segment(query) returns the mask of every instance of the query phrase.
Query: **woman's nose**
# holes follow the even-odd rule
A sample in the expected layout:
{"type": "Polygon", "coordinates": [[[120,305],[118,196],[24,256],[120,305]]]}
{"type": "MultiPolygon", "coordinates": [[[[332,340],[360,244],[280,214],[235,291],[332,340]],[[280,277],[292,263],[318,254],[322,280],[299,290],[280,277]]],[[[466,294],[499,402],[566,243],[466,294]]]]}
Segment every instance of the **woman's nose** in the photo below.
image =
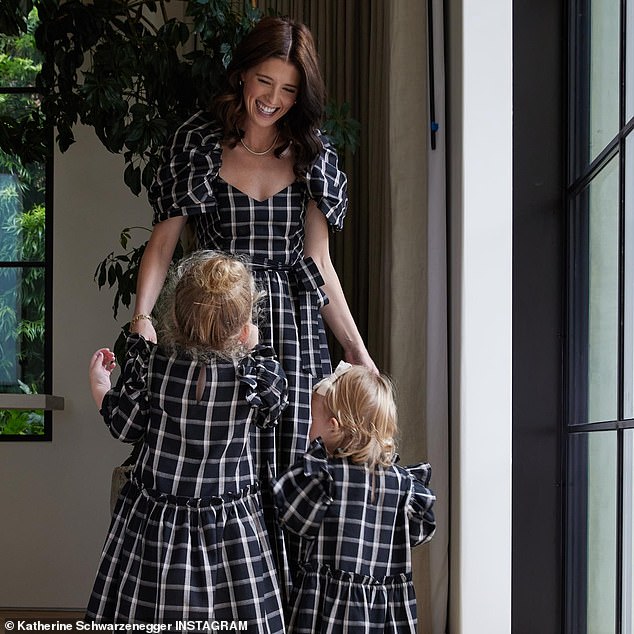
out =
{"type": "Polygon", "coordinates": [[[267,95],[268,100],[269,98],[270,105],[277,105],[277,100],[279,99],[280,93],[280,88],[273,85],[271,85],[267,95]]]}

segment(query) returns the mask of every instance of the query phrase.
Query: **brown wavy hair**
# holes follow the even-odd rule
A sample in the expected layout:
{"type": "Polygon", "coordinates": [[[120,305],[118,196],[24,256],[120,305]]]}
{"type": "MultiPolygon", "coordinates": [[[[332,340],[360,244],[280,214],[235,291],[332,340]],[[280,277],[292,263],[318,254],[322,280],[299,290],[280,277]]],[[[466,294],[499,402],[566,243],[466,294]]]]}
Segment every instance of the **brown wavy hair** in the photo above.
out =
{"type": "Polygon", "coordinates": [[[183,259],[169,277],[161,304],[160,344],[169,351],[180,350],[198,358],[213,354],[228,358],[238,358],[246,352],[239,337],[245,325],[251,323],[254,317],[254,304],[258,299],[253,278],[245,262],[229,254],[208,250],[200,250],[183,259]]]}
{"type": "Polygon", "coordinates": [[[314,160],[322,147],[317,131],[323,120],[326,89],[319,67],[318,56],[311,32],[306,26],[287,17],[263,17],[251,32],[244,37],[234,52],[232,60],[227,70],[225,87],[213,101],[212,110],[223,128],[223,140],[233,148],[244,134],[237,126],[245,112],[245,108],[240,80],[243,73],[271,58],[279,58],[294,65],[300,73],[300,83],[295,104],[278,123],[280,142],[274,153],[279,158],[291,145],[295,155],[294,172],[297,179],[303,180],[310,165],[314,160]]]}
{"type": "Polygon", "coordinates": [[[387,376],[376,374],[363,366],[353,366],[333,382],[332,386],[324,397],[324,406],[337,419],[339,426],[338,448],[335,455],[339,457],[349,457],[353,463],[366,464],[370,469],[377,465],[388,466],[393,462],[396,452],[397,414],[393,384],[387,376]]]}

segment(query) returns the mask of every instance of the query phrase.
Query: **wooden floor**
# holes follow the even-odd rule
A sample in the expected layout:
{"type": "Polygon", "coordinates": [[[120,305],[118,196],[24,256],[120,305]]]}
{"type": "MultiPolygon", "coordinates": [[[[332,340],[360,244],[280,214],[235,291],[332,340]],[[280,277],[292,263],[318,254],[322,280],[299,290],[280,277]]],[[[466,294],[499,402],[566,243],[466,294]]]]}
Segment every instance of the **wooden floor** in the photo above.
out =
{"type": "MultiPolygon", "coordinates": [[[[17,625],[18,621],[24,621],[25,631],[45,631],[41,627],[37,630],[37,624],[29,629],[28,625],[32,624],[37,621],[41,623],[52,624],[60,623],[67,624],[73,624],[77,621],[83,619],[84,615],[84,611],[56,610],[30,610],[20,609],[0,608],[0,634],[12,634],[18,631],[17,625]],[[13,628],[7,628],[5,624],[9,621],[13,624],[13,628]]],[[[74,627],[68,630],[57,628],[57,631],[68,631],[73,632],[78,630],[74,627]]]]}

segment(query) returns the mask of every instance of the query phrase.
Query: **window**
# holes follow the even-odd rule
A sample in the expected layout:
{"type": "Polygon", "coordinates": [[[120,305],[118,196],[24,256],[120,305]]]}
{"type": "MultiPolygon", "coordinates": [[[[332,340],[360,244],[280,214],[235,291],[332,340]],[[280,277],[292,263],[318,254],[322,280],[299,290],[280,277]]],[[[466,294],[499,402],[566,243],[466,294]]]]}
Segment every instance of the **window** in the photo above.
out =
{"type": "Polygon", "coordinates": [[[566,565],[566,632],[573,634],[631,634],[634,630],[633,552],[634,398],[634,1],[576,0],[571,3],[570,19],[569,116],[569,152],[567,187],[568,215],[568,343],[565,378],[568,390],[566,425],[567,502],[565,511],[566,565]]]}
{"type": "MultiPolygon", "coordinates": [[[[49,161],[34,162],[0,150],[0,404],[0,440],[46,440],[51,438],[51,414],[41,409],[23,409],[34,406],[29,397],[8,401],[7,394],[33,395],[50,393],[50,305],[51,246],[50,241],[51,178],[49,161]]],[[[29,16],[27,33],[16,37],[0,36],[0,116],[9,133],[25,129],[39,118],[39,101],[34,81],[40,68],[40,56],[35,47],[33,34],[37,21],[35,10],[29,16]]]]}

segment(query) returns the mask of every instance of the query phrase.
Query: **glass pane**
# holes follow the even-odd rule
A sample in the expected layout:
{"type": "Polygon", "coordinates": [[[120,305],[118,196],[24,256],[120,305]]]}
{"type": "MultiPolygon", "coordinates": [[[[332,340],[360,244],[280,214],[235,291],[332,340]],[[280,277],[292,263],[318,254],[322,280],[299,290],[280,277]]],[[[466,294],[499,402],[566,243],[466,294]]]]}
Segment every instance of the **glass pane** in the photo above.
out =
{"type": "Polygon", "coordinates": [[[34,410],[30,411],[22,410],[0,410],[0,435],[17,435],[32,436],[44,434],[44,410],[34,410]]]}
{"type": "Polygon", "coordinates": [[[586,434],[574,434],[570,436],[569,471],[569,498],[567,543],[569,596],[568,613],[572,622],[570,631],[580,634],[615,634],[616,613],[617,493],[617,432],[593,432],[586,434]]]}
{"type": "Polygon", "coordinates": [[[43,391],[44,379],[44,269],[40,267],[1,267],[0,272],[0,393],[38,393],[43,391]]]}
{"type": "Polygon", "coordinates": [[[625,122],[629,121],[634,115],[634,0],[628,0],[627,5],[627,12],[626,23],[627,33],[625,37],[625,93],[626,97],[625,102],[625,122]]]}
{"type": "Polygon", "coordinates": [[[40,164],[33,164],[20,169],[10,156],[0,153],[0,262],[45,261],[45,212],[44,199],[45,177],[44,166],[40,164]]]}
{"type": "Polygon", "coordinates": [[[634,573],[634,516],[633,492],[634,474],[634,430],[625,430],[624,435],[624,466],[623,487],[624,491],[623,510],[623,587],[622,591],[623,599],[622,614],[623,632],[629,634],[634,633],[634,620],[633,616],[634,604],[634,585],[633,581],[634,573]]]}
{"type": "Polygon", "coordinates": [[[589,121],[589,162],[594,159],[617,133],[619,128],[619,65],[620,53],[619,47],[620,37],[620,2],[605,0],[591,0],[590,5],[590,18],[589,121]]]}
{"type": "Polygon", "coordinates": [[[625,305],[624,326],[624,418],[634,418],[634,134],[630,133],[626,141],[625,166],[625,272],[624,299],[625,305]]]}
{"type": "Polygon", "coordinates": [[[573,398],[571,405],[573,413],[572,422],[579,423],[615,420],[617,416],[618,380],[619,271],[618,156],[598,174],[577,200],[571,238],[573,247],[572,296],[571,322],[574,357],[569,361],[573,379],[570,391],[573,398]]]}
{"type": "Polygon", "coordinates": [[[41,67],[42,56],[36,47],[33,34],[37,25],[37,12],[34,8],[29,15],[27,33],[12,37],[0,36],[0,86],[5,87],[27,87],[35,85],[35,78],[41,67]]]}

